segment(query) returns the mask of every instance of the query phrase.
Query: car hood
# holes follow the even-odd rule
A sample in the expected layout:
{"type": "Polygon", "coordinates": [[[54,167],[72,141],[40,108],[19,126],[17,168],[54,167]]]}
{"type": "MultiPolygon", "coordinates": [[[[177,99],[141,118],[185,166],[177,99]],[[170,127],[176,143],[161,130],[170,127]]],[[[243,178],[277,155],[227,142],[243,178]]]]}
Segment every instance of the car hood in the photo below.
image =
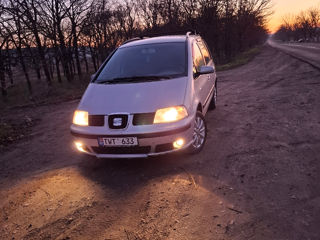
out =
{"type": "Polygon", "coordinates": [[[183,77],[179,78],[158,81],[135,83],[113,84],[102,84],[90,83],[81,100],[78,109],[87,111],[91,114],[131,113],[142,113],[155,112],[157,109],[172,106],[183,105],[187,81],[187,77],[183,77]]]}

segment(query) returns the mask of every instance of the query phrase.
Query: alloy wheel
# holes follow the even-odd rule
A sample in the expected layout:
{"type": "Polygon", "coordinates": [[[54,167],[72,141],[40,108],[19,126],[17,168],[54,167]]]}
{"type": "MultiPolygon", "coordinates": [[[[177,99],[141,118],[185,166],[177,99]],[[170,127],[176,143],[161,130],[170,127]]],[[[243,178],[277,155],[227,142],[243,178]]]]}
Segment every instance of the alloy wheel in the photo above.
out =
{"type": "Polygon", "coordinates": [[[204,121],[200,116],[196,116],[194,126],[193,139],[193,143],[192,143],[194,148],[197,149],[201,148],[204,143],[206,135],[206,129],[204,121]]]}

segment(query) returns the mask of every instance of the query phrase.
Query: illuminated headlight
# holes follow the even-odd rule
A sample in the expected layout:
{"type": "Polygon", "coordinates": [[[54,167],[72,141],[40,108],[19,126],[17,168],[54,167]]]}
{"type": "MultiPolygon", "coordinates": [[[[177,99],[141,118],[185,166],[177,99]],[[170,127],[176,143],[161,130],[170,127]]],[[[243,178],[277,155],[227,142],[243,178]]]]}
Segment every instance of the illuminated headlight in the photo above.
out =
{"type": "Polygon", "coordinates": [[[183,106],[174,106],[176,107],[172,107],[160,109],[156,111],[155,117],[154,119],[154,123],[165,123],[174,122],[182,119],[188,116],[188,114],[186,108],[183,106]]]}
{"type": "Polygon", "coordinates": [[[76,110],[74,113],[73,120],[73,124],[79,125],[82,126],[88,126],[88,113],[89,112],[76,110]]]}

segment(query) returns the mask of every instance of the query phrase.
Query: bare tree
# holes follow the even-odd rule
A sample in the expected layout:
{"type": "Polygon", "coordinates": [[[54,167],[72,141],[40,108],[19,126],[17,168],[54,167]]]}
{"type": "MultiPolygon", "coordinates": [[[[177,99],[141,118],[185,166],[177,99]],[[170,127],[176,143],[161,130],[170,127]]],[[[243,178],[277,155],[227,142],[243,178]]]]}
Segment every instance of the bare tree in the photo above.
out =
{"type": "MultiPolygon", "coordinates": [[[[3,52],[3,48],[6,44],[8,40],[8,36],[4,28],[0,24],[0,83],[2,96],[5,97],[7,96],[7,91],[5,75],[5,68],[3,52]]],[[[0,2],[0,16],[2,17],[4,13],[3,8],[2,2],[0,2]]]]}
{"type": "Polygon", "coordinates": [[[313,38],[318,41],[320,41],[320,35],[318,27],[320,26],[320,9],[318,8],[310,8],[307,12],[307,13],[309,17],[309,22],[311,26],[311,38],[313,38]]]}
{"type": "Polygon", "coordinates": [[[161,1],[159,0],[138,0],[137,5],[138,3],[138,10],[139,8],[138,14],[140,18],[141,23],[144,29],[150,30],[154,29],[158,29],[158,28],[163,22],[161,16],[161,1]]]}
{"type": "Polygon", "coordinates": [[[117,30],[123,32],[125,40],[126,39],[132,38],[135,31],[137,27],[136,22],[137,17],[137,13],[136,9],[137,7],[136,3],[132,1],[127,0],[122,4],[118,4],[114,13],[116,20],[119,24],[119,29],[117,30]]]}
{"type": "Polygon", "coordinates": [[[41,40],[40,28],[40,24],[41,19],[39,11],[39,6],[42,3],[35,0],[9,0],[10,6],[6,7],[7,11],[19,18],[24,25],[32,32],[38,50],[38,54],[45,74],[48,86],[51,86],[51,78],[46,60],[45,55],[44,47],[41,40]]]}
{"type": "Polygon", "coordinates": [[[71,34],[73,50],[76,62],[77,70],[78,74],[80,75],[82,74],[79,56],[78,38],[82,30],[84,23],[85,18],[86,20],[86,12],[89,8],[90,7],[90,3],[86,0],[71,0],[69,6],[65,6],[66,11],[71,27],[71,34]]]}
{"type": "Polygon", "coordinates": [[[26,32],[22,27],[22,25],[20,19],[15,15],[10,15],[9,11],[5,18],[1,18],[2,25],[5,29],[13,46],[16,50],[18,59],[25,77],[29,94],[32,95],[32,85],[31,83],[27,65],[26,63],[24,54],[22,49],[25,47],[25,42],[27,37],[26,32]]]}
{"type": "Polygon", "coordinates": [[[285,41],[295,40],[296,41],[320,41],[319,25],[320,25],[320,8],[310,8],[309,10],[300,12],[297,16],[290,15],[286,15],[283,19],[283,23],[275,35],[275,38],[285,41]]]}
{"type": "MultiPolygon", "coordinates": [[[[125,40],[137,36],[149,36],[174,33],[182,33],[188,30],[195,30],[205,38],[214,54],[216,61],[220,63],[228,61],[236,54],[264,41],[267,35],[265,24],[266,17],[270,14],[270,0],[125,0],[121,1],[105,0],[9,0],[0,2],[1,10],[4,14],[0,12],[1,40],[0,45],[5,51],[0,51],[1,59],[0,67],[4,70],[2,75],[0,69],[1,87],[6,90],[5,69],[11,80],[11,48],[14,48],[17,54],[18,62],[25,76],[30,94],[34,94],[35,88],[29,73],[29,65],[35,70],[39,80],[43,73],[49,87],[56,76],[58,82],[63,82],[63,74],[69,82],[77,75],[83,75],[83,64],[87,72],[95,71],[113,49],[120,45],[125,40]]],[[[312,39],[318,34],[314,29],[319,23],[319,15],[317,11],[311,11],[306,14],[294,25],[290,24],[291,32],[302,34],[303,29],[310,25],[306,34],[312,39]]],[[[291,33],[284,28],[283,33],[291,33]]]]}
{"type": "Polygon", "coordinates": [[[70,64],[67,48],[66,40],[67,40],[65,32],[67,32],[67,27],[65,21],[66,17],[67,19],[68,8],[62,0],[51,0],[46,2],[41,6],[42,10],[42,15],[44,15],[46,25],[45,28],[47,36],[49,36],[53,42],[53,45],[55,49],[56,57],[56,66],[57,76],[61,78],[60,73],[60,69],[59,64],[61,60],[64,74],[69,82],[72,81],[73,77],[71,73],[70,64]]]}

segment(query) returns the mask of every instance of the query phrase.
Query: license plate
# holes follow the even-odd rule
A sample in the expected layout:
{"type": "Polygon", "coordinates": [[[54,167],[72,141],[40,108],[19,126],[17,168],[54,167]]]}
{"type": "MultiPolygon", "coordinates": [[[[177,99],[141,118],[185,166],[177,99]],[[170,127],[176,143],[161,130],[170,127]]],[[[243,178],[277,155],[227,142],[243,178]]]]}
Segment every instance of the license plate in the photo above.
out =
{"type": "Polygon", "coordinates": [[[138,144],[138,142],[137,137],[125,137],[121,138],[117,137],[117,138],[108,137],[106,138],[98,138],[99,147],[100,146],[137,146],[138,144]]]}

